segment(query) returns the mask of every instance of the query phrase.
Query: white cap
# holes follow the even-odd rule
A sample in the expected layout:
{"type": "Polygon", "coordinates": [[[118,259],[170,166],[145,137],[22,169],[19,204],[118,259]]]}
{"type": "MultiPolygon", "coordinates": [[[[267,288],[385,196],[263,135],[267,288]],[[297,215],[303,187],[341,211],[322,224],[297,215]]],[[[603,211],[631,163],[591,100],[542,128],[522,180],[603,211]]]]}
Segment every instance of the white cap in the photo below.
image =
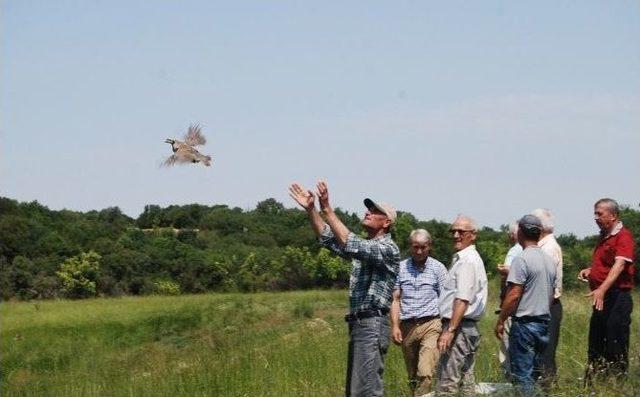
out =
{"type": "Polygon", "coordinates": [[[391,222],[391,224],[394,224],[397,218],[397,214],[395,209],[390,205],[386,203],[381,202],[377,203],[369,198],[364,198],[364,205],[369,209],[376,209],[386,215],[391,222]]]}

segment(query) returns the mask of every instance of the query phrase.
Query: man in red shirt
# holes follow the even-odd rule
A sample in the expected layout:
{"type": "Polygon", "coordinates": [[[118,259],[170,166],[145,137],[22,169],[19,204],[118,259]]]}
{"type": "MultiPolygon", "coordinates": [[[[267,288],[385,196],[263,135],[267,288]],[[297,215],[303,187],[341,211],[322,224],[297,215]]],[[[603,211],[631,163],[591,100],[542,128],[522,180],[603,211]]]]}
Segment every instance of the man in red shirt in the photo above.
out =
{"type": "Polygon", "coordinates": [[[589,282],[591,292],[587,295],[592,298],[593,309],[589,331],[588,366],[585,381],[590,382],[592,376],[597,373],[620,375],[626,373],[628,366],[628,353],[632,304],[631,292],[635,271],[635,248],[632,234],[624,227],[619,219],[619,206],[614,199],[604,198],[597,201],[594,206],[595,221],[600,229],[600,237],[593,253],[591,268],[580,270],[579,279],[589,282]]]}

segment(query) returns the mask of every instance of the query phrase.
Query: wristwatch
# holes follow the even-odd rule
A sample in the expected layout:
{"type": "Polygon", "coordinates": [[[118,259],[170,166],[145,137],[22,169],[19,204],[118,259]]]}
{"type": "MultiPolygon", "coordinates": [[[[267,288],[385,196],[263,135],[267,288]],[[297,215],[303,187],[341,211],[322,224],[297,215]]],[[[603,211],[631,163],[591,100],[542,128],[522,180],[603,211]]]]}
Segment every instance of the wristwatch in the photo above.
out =
{"type": "Polygon", "coordinates": [[[457,328],[456,327],[448,326],[447,331],[453,334],[455,334],[457,328]]]}

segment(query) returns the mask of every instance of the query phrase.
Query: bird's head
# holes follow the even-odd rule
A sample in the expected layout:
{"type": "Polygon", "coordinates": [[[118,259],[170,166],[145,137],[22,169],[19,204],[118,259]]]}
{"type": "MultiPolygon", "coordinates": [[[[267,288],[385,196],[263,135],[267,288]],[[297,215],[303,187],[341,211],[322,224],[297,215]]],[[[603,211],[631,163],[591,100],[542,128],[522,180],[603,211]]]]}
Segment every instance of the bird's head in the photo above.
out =
{"type": "Polygon", "coordinates": [[[172,144],[172,146],[175,142],[175,140],[171,139],[166,139],[165,142],[166,143],[172,144]]]}

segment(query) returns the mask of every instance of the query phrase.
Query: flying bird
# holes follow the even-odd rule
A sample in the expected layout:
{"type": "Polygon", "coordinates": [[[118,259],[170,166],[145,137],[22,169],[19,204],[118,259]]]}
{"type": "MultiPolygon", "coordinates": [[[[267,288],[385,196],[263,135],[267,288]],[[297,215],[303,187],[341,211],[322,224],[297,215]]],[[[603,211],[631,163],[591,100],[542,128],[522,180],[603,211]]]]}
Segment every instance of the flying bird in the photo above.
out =
{"type": "Polygon", "coordinates": [[[211,160],[211,156],[201,154],[201,153],[193,147],[203,145],[206,143],[206,139],[202,134],[200,126],[196,124],[194,125],[190,125],[182,141],[171,139],[166,139],[165,142],[171,144],[172,150],[174,154],[169,157],[164,161],[163,165],[167,166],[171,166],[177,163],[181,164],[188,163],[202,163],[206,166],[210,166],[211,160]]]}

